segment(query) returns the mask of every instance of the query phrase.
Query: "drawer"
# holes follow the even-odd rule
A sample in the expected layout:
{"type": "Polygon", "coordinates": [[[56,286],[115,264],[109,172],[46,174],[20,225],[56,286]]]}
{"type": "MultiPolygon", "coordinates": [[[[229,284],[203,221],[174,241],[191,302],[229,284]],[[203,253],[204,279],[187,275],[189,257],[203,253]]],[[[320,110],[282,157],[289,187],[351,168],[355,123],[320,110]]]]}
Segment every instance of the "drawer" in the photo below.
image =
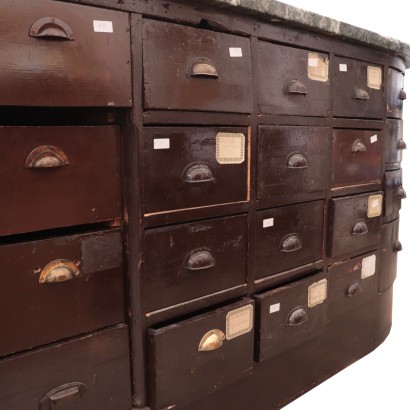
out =
{"type": "Polygon", "coordinates": [[[329,319],[332,320],[346,313],[370,302],[377,298],[377,293],[379,274],[379,252],[372,252],[359,257],[335,263],[329,266],[328,272],[329,288],[329,319]]]}
{"type": "Polygon", "coordinates": [[[327,253],[329,257],[333,257],[349,253],[359,253],[360,249],[378,245],[380,240],[381,216],[383,212],[383,192],[375,192],[375,193],[336,198],[329,200],[329,216],[327,246],[327,253]]]}
{"type": "Polygon", "coordinates": [[[329,115],[330,103],[329,64],[329,56],[325,54],[263,42],[259,42],[259,80],[260,88],[259,107],[261,112],[269,114],[298,115],[326,117],[329,115]]]}
{"type": "Polygon", "coordinates": [[[384,156],[387,170],[399,168],[402,160],[403,154],[403,150],[407,148],[407,146],[403,138],[403,121],[399,120],[391,119],[387,119],[386,124],[386,138],[384,152],[384,156]]]}
{"type": "Polygon", "coordinates": [[[390,67],[388,72],[387,95],[387,116],[391,118],[402,118],[403,102],[406,98],[406,93],[404,89],[404,74],[397,70],[390,67]]]}
{"type": "Polygon", "coordinates": [[[0,235],[5,235],[112,220],[122,216],[120,162],[120,133],[118,127],[0,127],[0,149],[7,157],[7,161],[0,162],[0,173],[3,177],[3,194],[0,198],[0,235]]]}
{"type": "Polygon", "coordinates": [[[149,358],[148,365],[150,408],[154,410],[181,406],[200,399],[235,382],[252,372],[253,364],[254,336],[253,324],[254,318],[254,301],[245,300],[238,303],[227,306],[203,315],[161,328],[148,329],[148,350],[149,358]]]}
{"type": "Polygon", "coordinates": [[[0,409],[37,410],[67,409],[84,410],[96,409],[107,410],[128,410],[132,407],[131,400],[131,385],[130,380],[128,328],[124,325],[115,328],[22,355],[0,361],[0,374],[6,376],[1,378],[0,395],[0,409]]]}
{"type": "Polygon", "coordinates": [[[384,222],[389,222],[399,217],[399,212],[401,208],[401,201],[406,198],[406,193],[403,188],[402,179],[402,170],[398,168],[398,170],[385,173],[385,194],[384,217],[384,222]]]}
{"type": "Polygon", "coordinates": [[[333,131],[332,152],[332,187],[335,188],[343,186],[356,185],[362,185],[370,183],[381,182],[383,142],[382,132],[346,129],[336,129],[333,131]]]}
{"type": "Polygon", "coordinates": [[[144,210],[146,214],[235,202],[248,201],[248,134],[246,128],[146,128],[144,132],[144,210]]]}
{"type": "Polygon", "coordinates": [[[318,335],[322,334],[326,329],[328,304],[327,297],[327,280],[325,274],[318,274],[306,280],[296,282],[255,296],[257,313],[256,342],[256,360],[261,362],[298,346],[318,335]]]}
{"type": "Polygon", "coordinates": [[[338,117],[365,118],[383,118],[384,114],[383,101],[383,91],[384,87],[383,72],[383,67],[381,66],[347,58],[335,57],[334,94],[334,115],[338,117]]]}
{"type": "Polygon", "coordinates": [[[145,237],[144,288],[146,295],[146,311],[150,312],[244,284],[246,283],[247,247],[247,216],[243,215],[155,229],[146,230],[145,237]]]}
{"type": "Polygon", "coordinates": [[[0,320],[5,337],[0,338],[0,356],[2,356],[124,322],[125,318],[125,307],[123,277],[122,234],[119,230],[55,238],[45,240],[0,246],[0,297],[3,305],[0,311],[0,320]]]}
{"type": "Polygon", "coordinates": [[[325,190],[328,184],[329,149],[330,133],[329,128],[307,127],[273,126],[259,126],[258,153],[258,199],[290,195],[305,192],[315,192],[325,190]]]}
{"type": "Polygon", "coordinates": [[[23,106],[102,106],[131,106],[131,63],[129,14],[100,8],[89,7],[46,0],[33,0],[28,3],[10,0],[1,0],[0,13],[2,17],[0,44],[2,55],[0,66],[0,79],[2,86],[0,105],[23,106]]]}
{"type": "Polygon", "coordinates": [[[322,239],[324,204],[322,200],[309,203],[299,204],[264,210],[256,212],[255,265],[257,279],[312,262],[322,259],[322,239]]]}
{"type": "Polygon", "coordinates": [[[145,19],[143,25],[143,37],[145,108],[157,110],[191,110],[225,112],[251,113],[252,109],[252,84],[250,42],[247,38],[200,29],[145,19]]]}
{"type": "Polygon", "coordinates": [[[380,273],[379,288],[379,292],[384,292],[392,287],[397,276],[397,266],[398,252],[402,251],[402,246],[399,240],[399,218],[397,220],[383,225],[382,231],[381,258],[380,273]]]}

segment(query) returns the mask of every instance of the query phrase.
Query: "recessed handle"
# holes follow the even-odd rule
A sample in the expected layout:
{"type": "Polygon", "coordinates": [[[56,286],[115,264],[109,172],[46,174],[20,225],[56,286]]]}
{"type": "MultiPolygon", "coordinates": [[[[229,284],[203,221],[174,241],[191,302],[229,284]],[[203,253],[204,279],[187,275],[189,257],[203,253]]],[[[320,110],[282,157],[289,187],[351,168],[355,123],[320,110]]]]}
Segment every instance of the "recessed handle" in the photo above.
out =
{"type": "Polygon", "coordinates": [[[306,95],[308,94],[306,86],[300,81],[298,80],[293,80],[285,86],[285,91],[287,94],[300,95],[306,95]]]}
{"type": "Polygon", "coordinates": [[[53,410],[71,408],[75,408],[75,401],[81,400],[85,396],[87,391],[87,387],[82,383],[76,382],[65,384],[54,389],[49,392],[41,399],[40,404],[40,410],[53,410]]]}
{"type": "Polygon", "coordinates": [[[352,298],[362,293],[362,289],[359,283],[357,281],[349,286],[346,292],[346,297],[352,298]]]}
{"type": "Polygon", "coordinates": [[[352,152],[354,153],[361,152],[365,152],[367,151],[366,147],[362,141],[360,140],[355,140],[352,146],[352,152]]]}
{"type": "Polygon", "coordinates": [[[219,77],[218,71],[215,63],[208,59],[204,58],[194,58],[188,63],[187,70],[187,76],[195,78],[199,78],[218,79],[219,77]]]}
{"type": "Polygon", "coordinates": [[[397,149],[399,150],[403,150],[407,149],[407,145],[403,139],[400,139],[398,142],[397,149]]]}
{"type": "Polygon", "coordinates": [[[293,327],[302,325],[308,321],[308,317],[307,313],[304,309],[299,307],[299,308],[294,309],[290,314],[287,323],[288,325],[293,327]]]}
{"type": "Polygon", "coordinates": [[[403,188],[403,186],[402,188],[401,186],[397,188],[395,192],[395,196],[399,199],[406,199],[407,197],[406,192],[403,188]]]}
{"type": "Polygon", "coordinates": [[[198,349],[199,352],[202,352],[213,351],[218,349],[222,346],[225,339],[225,334],[217,328],[206,333],[201,340],[198,349]]]}
{"type": "Polygon", "coordinates": [[[363,221],[358,221],[353,227],[352,231],[352,235],[356,236],[360,235],[364,235],[368,233],[368,229],[367,224],[363,221]]]}
{"type": "Polygon", "coordinates": [[[191,271],[199,271],[209,269],[215,266],[216,262],[213,256],[210,251],[204,250],[196,250],[191,253],[188,259],[186,264],[186,268],[191,271]]]}
{"type": "Polygon", "coordinates": [[[204,183],[211,182],[215,181],[215,178],[210,167],[207,165],[201,164],[197,164],[191,166],[186,170],[184,179],[186,183],[194,184],[195,183],[204,183]]]}
{"type": "Polygon", "coordinates": [[[299,154],[293,154],[288,158],[287,165],[288,169],[304,169],[308,168],[308,164],[307,160],[303,155],[298,153],[299,154]]]}
{"type": "Polygon", "coordinates": [[[302,247],[302,243],[300,237],[296,234],[292,234],[287,236],[282,240],[280,247],[280,251],[285,253],[289,253],[298,251],[303,248],[302,247]]]}
{"type": "Polygon", "coordinates": [[[54,146],[43,145],[33,149],[27,157],[25,163],[25,168],[55,168],[64,166],[70,163],[68,158],[66,154],[60,149],[54,146]]]}
{"type": "Polygon", "coordinates": [[[38,20],[31,26],[29,36],[37,38],[44,38],[62,40],[75,41],[74,33],[68,24],[61,20],[57,18],[51,17],[45,17],[38,20]]]}
{"type": "Polygon", "coordinates": [[[365,101],[370,99],[370,97],[367,91],[364,89],[360,87],[356,87],[353,94],[353,99],[364,100],[366,100],[365,101]]]}
{"type": "Polygon", "coordinates": [[[402,100],[406,100],[407,98],[407,97],[406,93],[404,89],[401,89],[399,93],[399,99],[402,100]]]}
{"type": "Polygon", "coordinates": [[[398,240],[396,240],[393,245],[393,252],[396,253],[397,253],[403,250],[403,248],[401,242],[398,240]]]}
{"type": "Polygon", "coordinates": [[[68,260],[60,259],[51,262],[45,266],[42,270],[40,274],[39,281],[40,284],[52,284],[70,281],[80,276],[80,271],[78,266],[73,262],[68,260]]]}

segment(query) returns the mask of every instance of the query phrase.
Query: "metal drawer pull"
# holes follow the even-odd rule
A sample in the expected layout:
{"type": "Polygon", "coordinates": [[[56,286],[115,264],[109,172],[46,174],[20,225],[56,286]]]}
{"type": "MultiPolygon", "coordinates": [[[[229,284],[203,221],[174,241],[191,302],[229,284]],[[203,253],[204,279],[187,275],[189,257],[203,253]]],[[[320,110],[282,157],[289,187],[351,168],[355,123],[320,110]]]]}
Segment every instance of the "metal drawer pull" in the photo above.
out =
{"type": "Polygon", "coordinates": [[[188,262],[187,260],[186,268],[191,271],[197,271],[209,269],[215,266],[216,263],[214,258],[210,252],[205,250],[199,250],[197,251],[193,251],[189,257],[188,262]]]}
{"type": "Polygon", "coordinates": [[[61,20],[57,18],[49,17],[45,17],[38,20],[31,26],[30,31],[30,36],[37,38],[50,38],[55,39],[62,40],[75,41],[74,33],[68,24],[61,20]]]}
{"type": "Polygon", "coordinates": [[[212,61],[205,58],[194,58],[188,63],[187,70],[187,75],[190,77],[199,78],[203,78],[218,79],[219,75],[216,66],[212,61]]]}
{"type": "Polygon", "coordinates": [[[80,271],[78,267],[74,262],[67,260],[60,259],[51,262],[44,267],[41,272],[39,279],[39,284],[52,284],[69,281],[74,279],[80,275],[80,271]]]}
{"type": "Polygon", "coordinates": [[[355,236],[359,235],[363,235],[368,233],[368,228],[365,222],[363,221],[358,221],[354,226],[352,230],[352,235],[356,235],[355,236]]]}
{"type": "Polygon", "coordinates": [[[401,89],[399,95],[399,99],[402,100],[406,100],[407,98],[407,97],[406,93],[404,89],[401,89]]]}
{"type": "Polygon", "coordinates": [[[369,100],[370,98],[369,94],[368,93],[365,89],[358,87],[354,89],[353,99],[364,100],[369,100]]]}
{"type": "Polygon", "coordinates": [[[55,410],[61,407],[68,408],[63,406],[68,406],[72,409],[72,401],[80,399],[84,397],[87,391],[87,387],[82,383],[77,382],[73,382],[58,387],[54,389],[49,392],[41,399],[40,404],[40,410],[55,410]]]}
{"type": "Polygon", "coordinates": [[[289,316],[287,323],[290,326],[298,326],[303,324],[307,322],[308,321],[308,317],[307,313],[304,309],[299,307],[299,308],[294,309],[289,316]]]}
{"type": "Polygon", "coordinates": [[[306,86],[300,81],[298,80],[293,80],[286,86],[285,91],[287,94],[291,94],[306,95],[308,94],[306,86]]]}
{"type": "Polygon", "coordinates": [[[200,164],[201,165],[194,165],[188,168],[188,169],[185,174],[185,182],[190,183],[202,183],[211,182],[215,181],[215,177],[214,177],[211,169],[209,166],[200,164]]]}
{"type": "Polygon", "coordinates": [[[62,150],[58,148],[53,146],[48,146],[46,145],[38,147],[31,151],[27,158],[26,157],[25,166],[27,168],[52,168],[61,167],[67,165],[70,163],[66,154],[62,150]]]}
{"type": "Polygon", "coordinates": [[[301,249],[302,249],[302,244],[301,240],[299,236],[295,234],[290,234],[292,235],[289,235],[283,239],[280,247],[280,251],[286,253],[295,252],[301,249]]]}
{"type": "Polygon", "coordinates": [[[393,252],[396,253],[397,253],[403,250],[403,248],[401,242],[398,240],[396,240],[393,245],[393,252]]]}
{"type": "Polygon", "coordinates": [[[301,154],[292,154],[289,158],[287,162],[287,167],[290,169],[304,169],[308,168],[308,163],[306,158],[301,154]]]}
{"type": "Polygon", "coordinates": [[[225,339],[225,334],[217,328],[206,333],[201,340],[198,349],[199,352],[213,351],[218,349],[222,346],[225,339]]]}
{"type": "Polygon", "coordinates": [[[407,197],[406,192],[403,188],[403,186],[402,188],[401,186],[397,188],[395,194],[398,199],[406,199],[407,197]]]}
{"type": "Polygon", "coordinates": [[[362,293],[362,289],[359,283],[356,282],[349,286],[349,287],[346,292],[346,297],[352,298],[362,293]]]}
{"type": "Polygon", "coordinates": [[[353,143],[352,147],[352,151],[353,153],[360,152],[365,152],[367,151],[366,147],[361,140],[357,140],[353,143]]]}
{"type": "Polygon", "coordinates": [[[399,150],[403,150],[407,149],[407,145],[403,139],[400,139],[398,142],[397,149],[399,150]]]}

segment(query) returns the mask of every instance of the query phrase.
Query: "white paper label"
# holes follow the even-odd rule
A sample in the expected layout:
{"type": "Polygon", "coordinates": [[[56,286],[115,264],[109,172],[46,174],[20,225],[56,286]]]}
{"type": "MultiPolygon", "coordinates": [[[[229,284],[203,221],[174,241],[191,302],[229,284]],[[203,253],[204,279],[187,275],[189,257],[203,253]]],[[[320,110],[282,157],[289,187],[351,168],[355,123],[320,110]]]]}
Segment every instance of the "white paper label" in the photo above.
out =
{"type": "Polygon", "coordinates": [[[347,69],[347,64],[339,64],[339,71],[341,72],[345,72],[349,71],[347,69]]]}
{"type": "Polygon", "coordinates": [[[374,275],[375,275],[376,269],[376,255],[370,255],[372,256],[367,257],[362,260],[362,265],[361,278],[364,279],[368,278],[374,275]]]}
{"type": "Polygon", "coordinates": [[[270,314],[272,314],[280,311],[280,307],[281,307],[280,303],[276,303],[278,304],[274,304],[270,306],[270,314]]]}
{"type": "Polygon", "coordinates": [[[170,139],[168,138],[164,138],[160,139],[154,139],[154,149],[157,150],[166,149],[170,149],[170,139]]]}
{"type": "Polygon", "coordinates": [[[317,67],[318,65],[318,60],[315,58],[309,58],[308,63],[310,67],[317,67]]]}
{"type": "Polygon", "coordinates": [[[216,159],[218,163],[223,164],[240,164],[244,162],[245,158],[245,135],[241,133],[218,133],[216,137],[216,159]]]}
{"type": "Polygon", "coordinates": [[[264,219],[263,222],[263,228],[267,228],[275,226],[274,225],[274,218],[270,218],[268,219],[264,219]]]}
{"type": "Polygon", "coordinates": [[[227,340],[230,340],[250,332],[253,327],[253,305],[248,305],[229,312],[226,317],[226,336],[227,340]]]}
{"type": "Polygon", "coordinates": [[[368,79],[367,83],[368,87],[373,89],[380,90],[382,85],[382,71],[381,67],[369,66],[368,65],[367,71],[367,75],[368,79]]]}
{"type": "Polygon", "coordinates": [[[94,20],[93,22],[94,30],[95,32],[106,33],[113,33],[113,25],[112,21],[106,21],[94,20]]]}
{"type": "Polygon", "coordinates": [[[324,279],[311,285],[308,290],[308,307],[311,308],[323,303],[327,298],[327,281],[328,280],[324,279]]]}
{"type": "Polygon", "coordinates": [[[329,77],[329,60],[327,56],[323,56],[319,54],[311,51],[308,55],[308,65],[307,69],[308,73],[308,78],[315,81],[327,82],[329,77]]]}
{"type": "Polygon", "coordinates": [[[380,195],[375,195],[369,196],[368,201],[368,209],[367,216],[370,218],[378,217],[381,216],[382,212],[382,207],[383,199],[382,195],[378,194],[380,195]]]}
{"type": "Polygon", "coordinates": [[[244,56],[243,55],[242,48],[232,47],[230,48],[229,49],[230,57],[236,58],[240,58],[244,56]]]}
{"type": "Polygon", "coordinates": [[[378,141],[378,137],[377,135],[373,135],[372,137],[371,135],[370,141],[372,144],[378,141]]]}

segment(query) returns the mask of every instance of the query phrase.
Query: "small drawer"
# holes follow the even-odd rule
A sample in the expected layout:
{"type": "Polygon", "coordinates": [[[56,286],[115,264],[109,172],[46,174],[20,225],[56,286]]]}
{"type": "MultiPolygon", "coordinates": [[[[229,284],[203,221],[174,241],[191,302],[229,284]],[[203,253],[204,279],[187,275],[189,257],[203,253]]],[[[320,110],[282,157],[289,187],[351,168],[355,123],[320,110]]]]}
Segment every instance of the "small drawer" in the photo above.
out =
{"type": "Polygon", "coordinates": [[[256,348],[256,360],[260,362],[274,357],[279,354],[296,347],[326,331],[328,302],[327,297],[327,280],[325,274],[318,274],[306,280],[296,282],[255,296],[257,313],[256,348]]]}
{"type": "Polygon", "coordinates": [[[386,124],[386,134],[385,149],[384,154],[386,166],[386,170],[393,170],[399,168],[403,157],[403,150],[407,149],[407,146],[403,138],[403,121],[399,120],[391,119],[387,119],[386,124]]]}
{"type": "Polygon", "coordinates": [[[146,230],[145,237],[144,290],[146,294],[146,311],[150,312],[231,288],[246,283],[247,243],[247,216],[243,215],[162,228],[146,230]]]}
{"type": "Polygon", "coordinates": [[[391,118],[402,118],[403,106],[403,101],[407,98],[406,93],[404,89],[404,74],[396,69],[389,68],[388,76],[387,91],[387,116],[391,118]]]}
{"type": "Polygon", "coordinates": [[[200,29],[145,19],[143,25],[143,37],[145,108],[149,110],[191,110],[225,112],[251,113],[252,109],[252,84],[250,42],[247,38],[200,29]]]}
{"type": "Polygon", "coordinates": [[[252,372],[253,364],[254,338],[254,301],[245,300],[238,303],[224,307],[206,314],[161,328],[153,328],[148,330],[148,364],[150,409],[157,410],[172,407],[178,407],[198,400],[239,380],[252,372]]]}
{"type": "Polygon", "coordinates": [[[11,0],[2,0],[0,6],[0,14],[3,18],[0,40],[2,55],[0,62],[0,80],[2,87],[0,98],[0,105],[19,106],[48,106],[52,107],[85,106],[131,106],[131,61],[129,13],[46,0],[37,0],[33,2],[18,2],[11,0]]]}
{"type": "Polygon", "coordinates": [[[0,197],[0,236],[111,220],[122,216],[121,193],[120,130],[116,127],[53,127],[0,127],[0,151],[4,153],[8,160],[0,162],[0,173],[3,177],[3,193],[0,197]]]}
{"type": "Polygon", "coordinates": [[[385,173],[385,195],[384,218],[384,223],[389,222],[399,217],[399,212],[401,208],[401,201],[406,198],[406,193],[403,188],[402,179],[402,169],[397,170],[388,172],[385,173]]]}
{"type": "Polygon", "coordinates": [[[260,211],[256,213],[256,238],[255,255],[256,279],[265,277],[286,270],[312,262],[316,261],[322,258],[322,239],[324,204],[322,200],[309,203],[292,205],[260,211]]]}
{"type": "Polygon", "coordinates": [[[329,266],[328,272],[329,288],[329,319],[332,320],[345,313],[368,303],[377,297],[377,291],[379,275],[379,252],[374,252],[355,258],[335,263],[329,266]]]}
{"type": "Polygon", "coordinates": [[[382,293],[392,287],[397,276],[397,270],[398,252],[402,251],[402,246],[399,240],[399,218],[398,220],[383,225],[382,231],[381,264],[380,269],[379,292],[382,293]]]}
{"type": "Polygon", "coordinates": [[[0,338],[0,356],[6,355],[124,322],[125,318],[125,307],[123,277],[122,232],[118,230],[72,236],[60,237],[34,242],[0,246],[0,297],[2,305],[0,312],[0,320],[5,337],[0,338]]]}
{"type": "Polygon", "coordinates": [[[260,94],[259,107],[261,112],[268,114],[299,115],[325,117],[329,116],[330,104],[329,63],[329,55],[321,53],[263,42],[259,42],[259,52],[260,56],[259,69],[260,94]]]}
{"type": "Polygon", "coordinates": [[[246,128],[147,128],[144,132],[144,213],[146,214],[235,202],[248,201],[248,134],[246,128]]]}
{"type": "Polygon", "coordinates": [[[310,193],[325,190],[328,184],[329,150],[330,132],[329,128],[277,126],[259,126],[258,153],[258,198],[262,199],[277,196],[285,196],[305,192],[310,193]]]}
{"type": "Polygon", "coordinates": [[[355,252],[356,254],[360,254],[360,249],[378,245],[380,240],[381,216],[383,212],[383,192],[376,192],[369,194],[364,194],[346,197],[334,198],[329,201],[329,217],[327,247],[327,253],[329,257],[333,257],[355,252]]]}
{"type": "Polygon", "coordinates": [[[132,407],[131,398],[131,386],[130,377],[128,328],[122,325],[109,330],[15,357],[0,361],[0,374],[6,376],[1,378],[0,397],[0,409],[37,410],[67,409],[84,410],[98,409],[103,410],[128,410],[132,407]]]}
{"type": "Polygon", "coordinates": [[[382,133],[383,132],[345,129],[336,129],[333,131],[332,152],[332,188],[354,185],[363,185],[371,183],[381,183],[383,142],[382,133]]]}
{"type": "Polygon", "coordinates": [[[383,67],[381,66],[347,58],[335,57],[334,62],[335,66],[334,85],[335,94],[334,105],[334,115],[338,117],[363,118],[383,118],[384,114],[383,101],[383,91],[384,87],[383,72],[383,67]]]}

